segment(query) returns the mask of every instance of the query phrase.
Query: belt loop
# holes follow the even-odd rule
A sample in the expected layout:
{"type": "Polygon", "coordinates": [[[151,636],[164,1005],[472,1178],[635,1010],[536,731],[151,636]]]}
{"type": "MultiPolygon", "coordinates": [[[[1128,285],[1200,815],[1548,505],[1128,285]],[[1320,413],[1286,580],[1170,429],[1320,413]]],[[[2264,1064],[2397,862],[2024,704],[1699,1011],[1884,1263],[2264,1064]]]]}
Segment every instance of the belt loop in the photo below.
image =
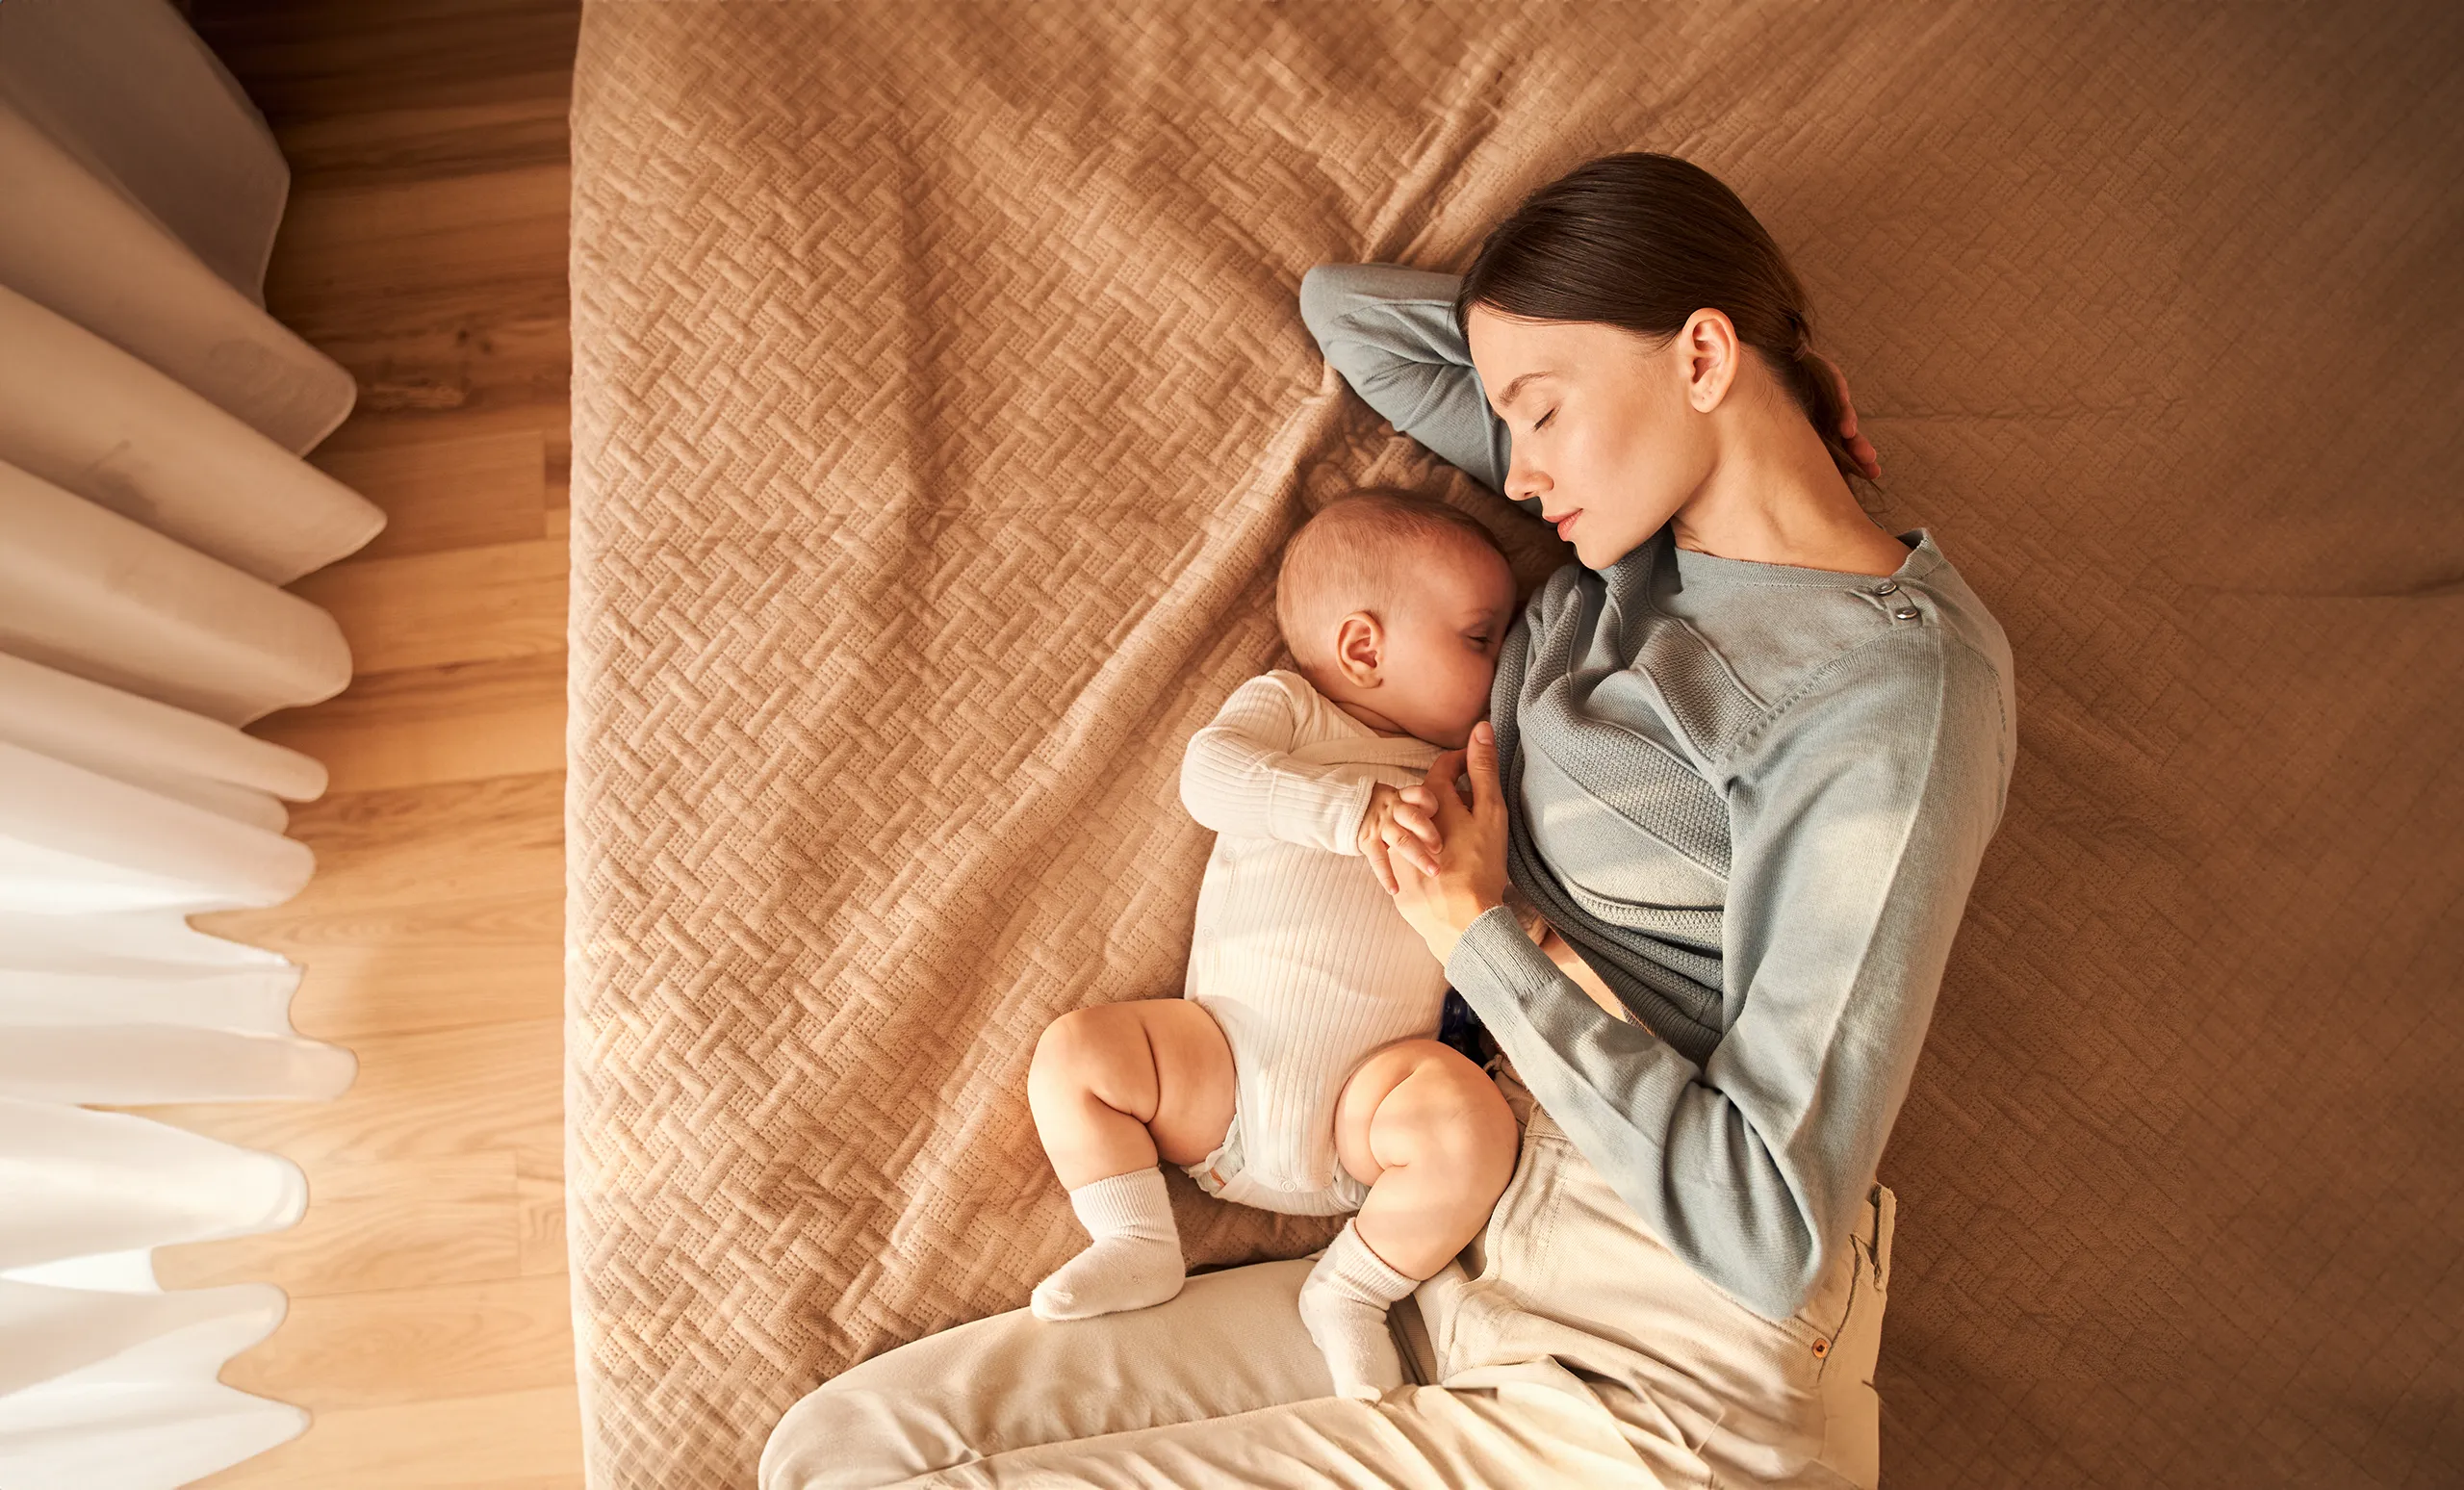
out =
{"type": "Polygon", "coordinates": [[[1892,1242],[1895,1229],[1896,1200],[1894,1193],[1886,1186],[1876,1182],[1869,1195],[1874,1233],[1871,1243],[1877,1290],[1886,1295],[1888,1291],[1892,1242]]]}

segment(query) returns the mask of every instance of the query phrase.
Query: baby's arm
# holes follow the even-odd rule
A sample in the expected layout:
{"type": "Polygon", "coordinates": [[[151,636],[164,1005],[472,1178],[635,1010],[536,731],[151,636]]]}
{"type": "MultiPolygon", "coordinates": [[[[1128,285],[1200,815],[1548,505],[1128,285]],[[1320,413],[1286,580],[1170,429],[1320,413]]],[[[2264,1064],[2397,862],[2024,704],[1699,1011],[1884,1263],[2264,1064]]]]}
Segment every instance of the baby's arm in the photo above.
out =
{"type": "Polygon", "coordinates": [[[1362,819],[1376,783],[1356,769],[1307,764],[1290,755],[1300,724],[1296,701],[1281,681],[1263,675],[1237,689],[1212,723],[1195,733],[1186,750],[1179,786],[1185,807],[1199,823],[1219,833],[1294,842],[1340,854],[1359,855],[1362,819]]]}

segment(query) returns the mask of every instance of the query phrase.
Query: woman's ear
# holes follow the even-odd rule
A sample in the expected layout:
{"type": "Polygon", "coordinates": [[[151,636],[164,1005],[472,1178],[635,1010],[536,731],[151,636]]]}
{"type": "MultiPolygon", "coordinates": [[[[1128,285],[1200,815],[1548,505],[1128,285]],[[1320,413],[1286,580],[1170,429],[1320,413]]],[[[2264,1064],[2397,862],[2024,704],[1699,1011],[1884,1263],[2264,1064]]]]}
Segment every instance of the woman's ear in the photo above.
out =
{"type": "Polygon", "coordinates": [[[1338,624],[1334,661],[1337,671],[1353,685],[1364,688],[1377,686],[1382,660],[1383,637],[1382,626],[1373,612],[1355,611],[1344,617],[1338,624]]]}
{"type": "Polygon", "coordinates": [[[1740,344],[1731,319],[1722,311],[1707,308],[1694,312],[1677,336],[1686,375],[1688,402],[1697,412],[1709,413],[1722,403],[1737,373],[1740,344]]]}

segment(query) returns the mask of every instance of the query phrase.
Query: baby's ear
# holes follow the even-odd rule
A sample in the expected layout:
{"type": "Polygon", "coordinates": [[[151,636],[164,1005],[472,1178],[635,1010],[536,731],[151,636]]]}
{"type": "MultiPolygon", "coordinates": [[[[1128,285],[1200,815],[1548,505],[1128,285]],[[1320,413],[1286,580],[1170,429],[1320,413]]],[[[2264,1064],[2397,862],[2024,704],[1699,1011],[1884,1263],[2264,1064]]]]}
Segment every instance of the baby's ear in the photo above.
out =
{"type": "Polygon", "coordinates": [[[1356,610],[1345,616],[1337,625],[1332,671],[1338,672],[1348,681],[1355,682],[1373,681],[1382,663],[1383,629],[1373,614],[1365,610],[1356,610]]]}

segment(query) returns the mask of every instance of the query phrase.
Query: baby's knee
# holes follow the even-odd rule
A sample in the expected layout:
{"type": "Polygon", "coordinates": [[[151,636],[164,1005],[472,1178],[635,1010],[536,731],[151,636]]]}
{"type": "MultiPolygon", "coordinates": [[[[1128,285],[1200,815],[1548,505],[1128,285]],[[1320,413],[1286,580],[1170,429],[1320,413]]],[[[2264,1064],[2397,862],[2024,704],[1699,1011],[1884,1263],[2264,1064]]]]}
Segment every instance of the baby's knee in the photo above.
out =
{"type": "Polygon", "coordinates": [[[1494,1176],[1501,1190],[1520,1150],[1521,1131],[1512,1112],[1490,1076],[1453,1049],[1441,1046],[1444,1059],[1433,1058],[1418,1074],[1430,1082],[1429,1100],[1420,1106],[1431,1131],[1427,1141],[1442,1145],[1450,1159],[1470,1171],[1494,1176]]]}
{"type": "Polygon", "coordinates": [[[1083,1084],[1117,1064],[1122,1032],[1108,1006],[1073,1010],[1052,1020],[1040,1037],[1030,1061],[1030,1088],[1083,1084]]]}
{"type": "Polygon", "coordinates": [[[1060,1068],[1085,1068],[1112,1064],[1126,1046],[1146,1046],[1136,1020],[1123,1018],[1123,1005],[1095,1005],[1085,1010],[1072,1010],[1044,1026],[1044,1031],[1035,1041],[1034,1066],[1056,1066],[1060,1068]]]}
{"type": "Polygon", "coordinates": [[[1520,1146],[1520,1131],[1510,1109],[1489,1076],[1458,1052],[1436,1041],[1415,1040],[1380,1050],[1353,1075],[1338,1108],[1338,1146],[1384,1163],[1434,1161],[1502,1188],[1520,1146]]]}

